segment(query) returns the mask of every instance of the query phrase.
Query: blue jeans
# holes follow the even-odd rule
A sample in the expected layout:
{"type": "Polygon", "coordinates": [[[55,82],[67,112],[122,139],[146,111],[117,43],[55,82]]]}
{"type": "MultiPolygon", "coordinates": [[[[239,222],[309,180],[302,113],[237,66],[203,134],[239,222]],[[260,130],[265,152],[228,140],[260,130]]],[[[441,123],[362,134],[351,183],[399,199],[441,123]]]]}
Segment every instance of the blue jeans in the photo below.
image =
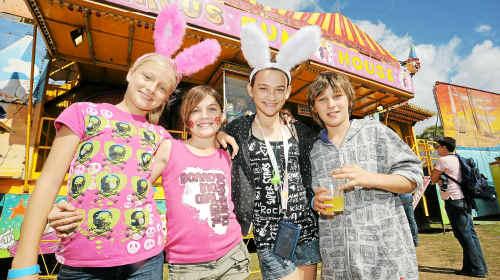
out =
{"type": "Polygon", "coordinates": [[[412,202],[413,204],[413,198],[412,194],[407,193],[409,194],[400,194],[399,196],[404,208],[405,213],[408,220],[408,221],[414,244],[415,247],[419,246],[418,245],[418,226],[417,226],[414,214],[413,207],[412,202]]]}
{"type": "Polygon", "coordinates": [[[447,214],[455,236],[459,242],[463,250],[463,264],[462,271],[473,274],[485,274],[488,270],[483,255],[480,242],[475,231],[471,214],[468,211],[463,198],[458,200],[445,200],[445,209],[447,214]]]}
{"type": "Polygon", "coordinates": [[[302,243],[297,245],[295,253],[295,260],[293,261],[284,258],[274,253],[272,249],[257,250],[257,254],[260,262],[261,273],[264,280],[270,280],[279,279],[290,274],[295,270],[297,266],[310,265],[320,263],[321,259],[319,251],[319,240],[311,240],[313,241],[302,243]]]}
{"type": "Polygon", "coordinates": [[[163,252],[142,262],[125,265],[112,267],[72,267],[64,265],[62,266],[57,278],[59,280],[106,280],[117,279],[140,280],[159,280],[163,279],[163,268],[164,258],[163,252]]]}

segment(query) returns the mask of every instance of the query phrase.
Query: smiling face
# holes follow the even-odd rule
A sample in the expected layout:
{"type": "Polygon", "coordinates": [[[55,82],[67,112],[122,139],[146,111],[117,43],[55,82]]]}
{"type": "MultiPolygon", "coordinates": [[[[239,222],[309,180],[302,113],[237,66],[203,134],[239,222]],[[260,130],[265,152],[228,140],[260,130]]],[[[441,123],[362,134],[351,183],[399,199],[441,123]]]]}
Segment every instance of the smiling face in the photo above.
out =
{"type": "Polygon", "coordinates": [[[222,106],[222,95],[209,86],[198,86],[189,90],[183,100],[181,107],[181,116],[185,126],[193,137],[204,138],[214,137],[221,127],[223,119],[222,106]]]}
{"type": "Polygon", "coordinates": [[[313,110],[318,116],[326,128],[331,127],[337,127],[349,122],[349,102],[347,96],[342,91],[338,90],[334,92],[332,88],[329,86],[315,99],[314,103],[313,110]]]}
{"type": "Polygon", "coordinates": [[[312,114],[313,118],[320,126],[325,127],[327,120],[330,125],[337,126],[347,121],[348,122],[351,114],[351,110],[353,106],[353,101],[355,97],[355,93],[349,80],[345,75],[333,72],[323,72],[308,86],[308,104],[312,114]],[[344,113],[346,109],[348,113],[344,113]]]}
{"type": "Polygon", "coordinates": [[[127,104],[134,106],[137,109],[144,112],[149,112],[162,106],[166,103],[176,84],[176,75],[171,63],[164,58],[158,55],[151,55],[137,62],[132,66],[127,75],[128,86],[124,98],[127,104]]]}
{"type": "Polygon", "coordinates": [[[284,105],[290,94],[290,88],[287,77],[283,72],[275,69],[264,69],[255,74],[253,84],[247,84],[247,92],[254,102],[256,107],[257,114],[263,114],[268,117],[276,116],[284,105]]]}
{"type": "Polygon", "coordinates": [[[210,96],[206,96],[192,111],[189,118],[187,124],[190,132],[193,137],[206,138],[215,136],[221,127],[221,123],[222,111],[220,106],[217,102],[214,97],[210,96]]]}

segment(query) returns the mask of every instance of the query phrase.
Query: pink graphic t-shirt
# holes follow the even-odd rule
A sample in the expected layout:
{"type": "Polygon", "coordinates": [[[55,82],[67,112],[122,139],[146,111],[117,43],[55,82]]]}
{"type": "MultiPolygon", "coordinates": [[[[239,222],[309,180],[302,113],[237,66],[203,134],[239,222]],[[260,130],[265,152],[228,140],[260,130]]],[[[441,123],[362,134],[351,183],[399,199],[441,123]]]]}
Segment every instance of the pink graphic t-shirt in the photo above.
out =
{"type": "Polygon", "coordinates": [[[76,267],[109,267],[134,263],[155,256],[163,250],[165,242],[165,220],[158,212],[153,196],[153,190],[149,180],[153,156],[162,140],[171,136],[162,128],[148,123],[145,117],[130,114],[119,109],[112,104],[74,103],[60,114],[55,122],[56,130],[65,125],[82,139],[70,166],[68,181],[68,202],[85,212],[84,219],[78,230],[69,237],[62,240],[56,254],[57,260],[63,264],[76,267]]]}
{"type": "Polygon", "coordinates": [[[234,207],[231,197],[231,161],[229,155],[224,150],[218,149],[213,154],[206,156],[199,156],[192,153],[182,141],[172,140],[172,150],[168,164],[163,173],[162,181],[166,197],[167,213],[167,244],[165,249],[167,261],[172,264],[187,264],[202,263],[216,260],[223,256],[242,241],[241,229],[233,211],[234,207]]]}

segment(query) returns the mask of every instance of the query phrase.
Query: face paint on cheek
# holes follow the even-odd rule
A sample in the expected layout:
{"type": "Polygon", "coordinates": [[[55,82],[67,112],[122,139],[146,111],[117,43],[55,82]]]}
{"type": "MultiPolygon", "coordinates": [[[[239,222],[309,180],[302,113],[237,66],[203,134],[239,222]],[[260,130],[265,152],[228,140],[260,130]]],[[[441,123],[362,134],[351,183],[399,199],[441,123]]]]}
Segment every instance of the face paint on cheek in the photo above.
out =
{"type": "Polygon", "coordinates": [[[190,120],[187,122],[187,127],[190,129],[194,127],[194,122],[190,120]]]}
{"type": "Polygon", "coordinates": [[[214,121],[216,125],[220,125],[222,120],[223,119],[219,116],[218,116],[214,118],[214,121]]]}

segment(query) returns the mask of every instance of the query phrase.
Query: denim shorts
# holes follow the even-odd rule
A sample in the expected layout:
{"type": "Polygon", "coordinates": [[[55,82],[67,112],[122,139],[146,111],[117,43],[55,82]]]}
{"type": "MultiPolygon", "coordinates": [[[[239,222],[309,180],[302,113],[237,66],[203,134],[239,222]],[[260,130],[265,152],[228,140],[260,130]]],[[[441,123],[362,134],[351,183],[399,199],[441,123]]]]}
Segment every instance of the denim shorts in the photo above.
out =
{"type": "Polygon", "coordinates": [[[318,239],[298,244],[295,251],[295,260],[293,261],[284,258],[274,253],[273,249],[257,250],[257,254],[259,258],[261,273],[264,280],[279,279],[292,273],[299,266],[316,264],[321,262],[321,259],[319,251],[319,242],[318,239]]]}
{"type": "Polygon", "coordinates": [[[57,278],[59,280],[103,280],[122,279],[135,280],[158,279],[163,279],[163,273],[164,255],[163,252],[146,260],[136,263],[126,265],[110,267],[74,267],[62,265],[57,278]]]}

